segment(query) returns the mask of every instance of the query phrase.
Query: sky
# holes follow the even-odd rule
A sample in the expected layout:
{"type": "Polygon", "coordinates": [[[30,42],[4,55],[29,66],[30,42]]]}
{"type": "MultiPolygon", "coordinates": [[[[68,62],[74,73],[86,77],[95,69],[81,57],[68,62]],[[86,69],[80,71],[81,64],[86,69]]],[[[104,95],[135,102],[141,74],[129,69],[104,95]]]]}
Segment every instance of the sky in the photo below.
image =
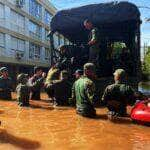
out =
{"type": "MultiPolygon", "coordinates": [[[[150,22],[145,22],[145,18],[150,18],[150,0],[125,0],[131,2],[135,4],[139,7],[143,6],[145,7],[149,7],[149,9],[143,8],[139,8],[139,9],[141,13],[142,24],[141,29],[141,44],[144,45],[144,43],[148,43],[146,44],[150,45],[150,22]]],[[[51,2],[58,10],[70,8],[81,6],[89,4],[100,3],[106,2],[110,2],[113,0],[50,0],[51,2]]],[[[121,1],[123,0],[119,0],[117,1],[121,1]]]]}

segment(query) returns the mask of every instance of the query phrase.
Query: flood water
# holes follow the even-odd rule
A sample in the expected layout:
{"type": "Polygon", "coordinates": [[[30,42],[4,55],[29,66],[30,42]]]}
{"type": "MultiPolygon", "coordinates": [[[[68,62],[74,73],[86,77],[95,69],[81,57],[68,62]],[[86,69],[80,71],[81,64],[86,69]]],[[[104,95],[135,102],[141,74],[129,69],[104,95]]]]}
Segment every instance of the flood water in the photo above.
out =
{"type": "MultiPolygon", "coordinates": [[[[150,127],[134,124],[132,122],[129,118],[122,119],[114,123],[107,120],[106,114],[107,110],[104,108],[98,108],[97,111],[98,117],[95,119],[89,119],[76,115],[74,108],[53,108],[48,102],[43,100],[39,102],[37,101],[31,101],[31,108],[24,108],[18,107],[17,102],[13,101],[0,101],[0,119],[2,123],[0,129],[0,150],[17,150],[28,149],[35,150],[33,149],[50,150],[69,150],[67,149],[76,150],[74,149],[83,150],[119,150],[150,150],[150,127]]],[[[46,99],[46,95],[42,95],[43,99],[46,99]]],[[[127,109],[130,113],[131,108],[127,109]]],[[[12,96],[15,98],[15,95],[12,96]]]]}

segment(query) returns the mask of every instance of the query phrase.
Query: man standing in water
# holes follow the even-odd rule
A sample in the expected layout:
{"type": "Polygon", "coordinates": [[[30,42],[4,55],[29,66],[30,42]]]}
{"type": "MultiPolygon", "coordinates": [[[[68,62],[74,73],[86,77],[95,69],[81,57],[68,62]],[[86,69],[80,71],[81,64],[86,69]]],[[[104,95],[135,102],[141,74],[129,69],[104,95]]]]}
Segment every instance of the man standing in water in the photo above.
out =
{"type": "Polygon", "coordinates": [[[126,108],[128,104],[129,105],[133,105],[135,102],[136,98],[138,95],[136,97],[136,94],[132,88],[131,86],[127,85],[126,80],[126,74],[124,69],[117,69],[114,73],[114,77],[115,83],[111,85],[107,86],[102,97],[102,100],[106,105],[109,111],[108,113],[108,117],[109,119],[113,119],[115,117],[122,117],[126,116],[127,112],[126,108]]]}
{"type": "Polygon", "coordinates": [[[5,67],[1,67],[0,70],[0,75],[1,73],[0,80],[0,99],[10,100],[12,98],[11,95],[12,85],[12,81],[9,76],[8,71],[9,70],[5,67]]]}
{"type": "Polygon", "coordinates": [[[99,54],[100,50],[99,45],[100,47],[100,37],[98,28],[94,27],[94,26],[91,21],[87,20],[85,20],[84,23],[85,28],[88,30],[90,30],[88,45],[90,46],[89,57],[89,62],[96,64],[94,65],[98,65],[97,63],[99,58],[99,54]]]}
{"type": "Polygon", "coordinates": [[[88,117],[95,117],[96,115],[96,110],[94,108],[93,103],[92,105],[95,92],[95,85],[91,79],[94,77],[95,77],[95,65],[92,63],[86,63],[84,66],[84,73],[83,77],[80,77],[74,84],[72,90],[72,100],[76,102],[76,109],[77,113],[83,116],[88,117]]]}

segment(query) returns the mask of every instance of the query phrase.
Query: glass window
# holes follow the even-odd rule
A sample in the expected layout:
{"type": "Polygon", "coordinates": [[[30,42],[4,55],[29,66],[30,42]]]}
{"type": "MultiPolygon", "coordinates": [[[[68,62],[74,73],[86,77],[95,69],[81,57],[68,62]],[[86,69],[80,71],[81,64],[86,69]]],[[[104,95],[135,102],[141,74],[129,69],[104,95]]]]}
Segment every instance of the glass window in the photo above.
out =
{"type": "Polygon", "coordinates": [[[46,10],[45,11],[45,23],[48,25],[50,25],[50,22],[52,18],[52,14],[50,13],[46,10]]]}
{"type": "Polygon", "coordinates": [[[41,39],[42,37],[42,28],[38,25],[34,23],[31,21],[30,22],[29,29],[30,35],[31,37],[41,39]]]}
{"type": "Polygon", "coordinates": [[[29,45],[29,57],[30,59],[34,59],[39,60],[41,55],[41,47],[35,44],[31,43],[29,45]]]}
{"type": "Polygon", "coordinates": [[[49,32],[48,30],[45,30],[45,41],[49,41],[51,39],[48,37],[47,36],[49,32]]]}
{"type": "Polygon", "coordinates": [[[25,51],[25,41],[14,37],[11,37],[11,42],[12,42],[11,46],[13,50],[21,51],[25,51]]]}
{"type": "Polygon", "coordinates": [[[22,32],[24,33],[25,29],[25,17],[19,14],[12,10],[11,11],[11,28],[16,31],[19,32],[23,33],[22,32]]]}
{"type": "Polygon", "coordinates": [[[37,0],[30,0],[29,5],[29,10],[30,14],[38,19],[41,19],[42,17],[42,6],[35,1],[37,0]]]}
{"type": "Polygon", "coordinates": [[[1,33],[0,34],[0,47],[5,47],[5,34],[1,33]]]}
{"type": "Polygon", "coordinates": [[[45,49],[45,60],[49,61],[50,59],[50,49],[46,48],[45,49]]]}
{"type": "Polygon", "coordinates": [[[5,18],[4,11],[4,5],[0,3],[0,19],[4,19],[5,18]]]}

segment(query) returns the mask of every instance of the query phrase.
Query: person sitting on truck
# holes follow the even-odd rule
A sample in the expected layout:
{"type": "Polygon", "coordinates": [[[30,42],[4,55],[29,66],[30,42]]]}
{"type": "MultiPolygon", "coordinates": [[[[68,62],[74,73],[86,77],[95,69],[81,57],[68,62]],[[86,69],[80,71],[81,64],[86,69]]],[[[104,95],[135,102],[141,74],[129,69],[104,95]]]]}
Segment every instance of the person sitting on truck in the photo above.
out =
{"type": "Polygon", "coordinates": [[[114,77],[115,83],[107,86],[102,97],[102,101],[104,102],[108,109],[109,110],[108,115],[109,119],[113,119],[113,117],[119,117],[117,116],[123,117],[127,115],[127,108],[126,110],[127,105],[133,105],[136,101],[135,90],[134,92],[133,88],[126,83],[126,73],[124,69],[117,69],[114,73],[114,77]]]}
{"type": "Polygon", "coordinates": [[[94,26],[90,20],[86,19],[84,22],[84,25],[87,30],[90,30],[89,39],[88,44],[90,48],[89,53],[89,62],[94,63],[95,65],[99,65],[97,63],[99,58],[100,48],[99,49],[100,45],[100,40],[99,29],[95,27],[94,26]]]}

